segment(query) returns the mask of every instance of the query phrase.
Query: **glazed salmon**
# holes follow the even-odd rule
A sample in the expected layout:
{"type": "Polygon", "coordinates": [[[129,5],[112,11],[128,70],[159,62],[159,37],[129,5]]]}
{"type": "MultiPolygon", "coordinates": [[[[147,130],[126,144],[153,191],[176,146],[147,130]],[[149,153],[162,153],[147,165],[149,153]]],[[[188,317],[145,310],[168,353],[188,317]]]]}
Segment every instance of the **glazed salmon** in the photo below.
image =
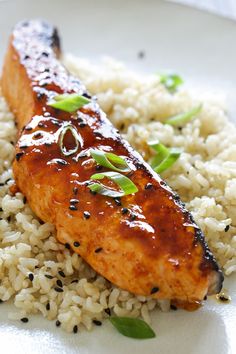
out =
{"type": "MultiPolygon", "coordinates": [[[[179,302],[192,302],[203,299],[206,295],[218,293],[222,287],[223,275],[207,245],[201,231],[179,198],[128,143],[120,135],[79,80],[68,73],[59,60],[60,52],[59,38],[56,29],[44,22],[38,21],[20,22],[15,28],[11,37],[2,72],[2,87],[3,93],[11,109],[14,113],[19,130],[19,139],[16,145],[16,154],[13,166],[14,175],[17,186],[26,197],[32,209],[39,218],[56,226],[58,240],[77,253],[90,264],[92,268],[114,284],[135,294],[148,295],[158,299],[169,299],[179,302]],[[112,153],[123,158],[130,168],[127,177],[136,185],[137,192],[117,198],[90,192],[91,175],[97,172],[105,172],[110,170],[98,164],[91,157],[91,149],[112,153]],[[88,103],[73,113],[54,108],[48,104],[56,95],[75,93],[89,99],[88,103]],[[73,128],[79,141],[79,149],[73,149],[78,143],[70,131],[66,134],[65,144],[68,150],[75,153],[64,154],[59,141],[61,132],[69,125],[73,128]]],[[[116,188],[111,181],[104,180],[111,188],[116,188]]]]}

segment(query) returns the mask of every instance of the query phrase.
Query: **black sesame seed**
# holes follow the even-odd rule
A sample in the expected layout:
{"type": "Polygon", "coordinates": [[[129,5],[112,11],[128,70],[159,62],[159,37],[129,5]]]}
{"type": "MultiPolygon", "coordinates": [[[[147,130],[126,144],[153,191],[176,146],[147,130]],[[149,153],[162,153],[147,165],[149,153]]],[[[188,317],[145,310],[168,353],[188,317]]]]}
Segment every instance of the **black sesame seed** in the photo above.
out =
{"type": "Polygon", "coordinates": [[[59,287],[56,287],[53,289],[57,292],[63,292],[63,289],[59,287]]]}
{"type": "Polygon", "coordinates": [[[40,92],[38,93],[37,94],[37,99],[40,100],[44,97],[44,94],[40,92]]]}
{"type": "Polygon", "coordinates": [[[3,303],[3,301],[4,300],[0,299],[0,303],[3,303]]]}
{"type": "Polygon", "coordinates": [[[106,308],[104,311],[110,316],[111,316],[111,312],[110,308],[106,308]]]}
{"type": "Polygon", "coordinates": [[[63,285],[62,281],[58,279],[56,282],[57,285],[62,288],[63,286],[63,285]]]}
{"type": "Polygon", "coordinates": [[[104,248],[100,247],[96,249],[95,248],[95,253],[98,253],[102,251],[103,249],[104,248]]]}
{"type": "Polygon", "coordinates": [[[49,279],[53,279],[53,276],[49,274],[45,274],[44,276],[49,279]]]}
{"type": "Polygon", "coordinates": [[[51,121],[54,125],[59,126],[61,125],[59,121],[55,120],[51,120],[51,121]]]}
{"type": "Polygon", "coordinates": [[[6,184],[13,179],[9,178],[5,181],[5,185],[6,184]]]}
{"type": "Polygon", "coordinates": [[[0,212],[4,211],[3,210],[1,206],[0,208],[0,212]]]}
{"type": "Polygon", "coordinates": [[[85,93],[82,94],[82,96],[87,98],[90,99],[93,97],[89,94],[85,92],[85,93]]]}
{"type": "Polygon", "coordinates": [[[78,187],[74,187],[73,190],[73,194],[76,195],[78,194],[78,187]]]}
{"type": "Polygon", "coordinates": [[[230,226],[231,225],[227,225],[224,230],[226,232],[229,230],[230,226]]]}
{"type": "Polygon", "coordinates": [[[33,273],[29,273],[28,277],[30,281],[33,281],[34,280],[34,276],[33,273]]]}
{"type": "Polygon", "coordinates": [[[4,183],[0,183],[0,187],[4,186],[6,184],[4,183]]]}
{"type": "Polygon", "coordinates": [[[30,320],[26,317],[22,317],[24,318],[21,318],[21,321],[24,323],[26,323],[30,320]]]}
{"type": "Polygon", "coordinates": [[[71,284],[74,283],[78,283],[78,280],[76,279],[74,280],[73,281],[72,279],[71,284]]]}
{"type": "Polygon", "coordinates": [[[26,60],[30,58],[30,56],[29,55],[25,55],[24,58],[24,60],[26,60]]]}
{"type": "Polygon", "coordinates": [[[72,204],[76,204],[80,202],[79,201],[78,199],[70,199],[70,203],[72,204]]]}
{"type": "Polygon", "coordinates": [[[61,324],[61,323],[58,319],[55,323],[58,328],[61,324]]]}
{"type": "Polygon", "coordinates": [[[82,128],[86,127],[87,124],[83,122],[81,122],[80,124],[79,122],[79,127],[82,128]]]}
{"type": "Polygon", "coordinates": [[[26,126],[24,129],[28,131],[31,131],[33,128],[29,126],[26,126]]]}
{"type": "Polygon", "coordinates": [[[41,138],[42,137],[42,133],[38,132],[35,134],[34,133],[34,138],[41,138]]]}
{"type": "Polygon", "coordinates": [[[22,145],[18,147],[21,149],[25,149],[29,146],[25,145],[22,145]]]}
{"type": "Polygon", "coordinates": [[[23,198],[23,203],[26,204],[27,200],[25,196],[23,198]]]}
{"type": "Polygon", "coordinates": [[[98,193],[95,191],[89,190],[90,194],[95,195],[98,193]]]}
{"type": "Polygon", "coordinates": [[[98,320],[94,319],[93,322],[96,326],[101,326],[102,324],[102,322],[98,320]]]}
{"type": "Polygon", "coordinates": [[[67,165],[67,162],[65,160],[61,159],[56,159],[55,163],[56,162],[58,164],[63,165],[67,165]]]}
{"type": "Polygon", "coordinates": [[[205,295],[203,300],[207,301],[205,300],[207,300],[207,295],[205,295]]]}
{"type": "Polygon", "coordinates": [[[65,247],[66,249],[70,249],[71,248],[69,243],[65,243],[65,247]]]}
{"type": "Polygon", "coordinates": [[[17,161],[19,161],[21,156],[25,153],[22,152],[20,152],[16,154],[15,157],[17,161]]]}
{"type": "Polygon", "coordinates": [[[131,214],[130,216],[130,220],[133,221],[136,219],[136,215],[135,214],[131,214]]]}
{"type": "Polygon", "coordinates": [[[9,142],[13,145],[14,145],[14,142],[13,141],[9,142]]]}
{"type": "Polygon", "coordinates": [[[220,301],[225,302],[227,302],[231,299],[226,295],[220,295],[219,298],[220,301]]]}
{"type": "Polygon", "coordinates": [[[95,170],[99,171],[104,167],[100,165],[96,165],[95,168],[95,170]]]}
{"type": "Polygon", "coordinates": [[[46,52],[42,52],[42,56],[48,57],[49,55],[50,54],[46,52]]]}
{"type": "Polygon", "coordinates": [[[128,208],[122,208],[121,210],[122,214],[127,214],[128,212],[128,208]]]}
{"type": "Polygon", "coordinates": [[[151,290],[150,294],[153,294],[158,292],[159,290],[159,288],[157,287],[153,287],[151,290]]]}
{"type": "Polygon", "coordinates": [[[75,242],[73,243],[74,247],[79,247],[80,245],[80,243],[79,242],[75,242]]]}
{"type": "Polygon", "coordinates": [[[47,303],[46,306],[46,310],[49,311],[50,309],[50,303],[47,303]]]}
{"type": "Polygon", "coordinates": [[[177,309],[177,307],[176,306],[171,304],[170,307],[172,310],[176,311],[177,309]]]}
{"type": "Polygon", "coordinates": [[[79,209],[73,204],[72,203],[69,207],[70,210],[75,211],[79,209]]]}
{"type": "Polygon", "coordinates": [[[89,219],[90,217],[90,213],[88,211],[84,211],[84,214],[83,212],[85,219],[89,219]]]}
{"type": "Polygon", "coordinates": [[[146,191],[147,190],[152,188],[153,186],[153,184],[151,183],[147,183],[145,186],[146,191]]]}
{"type": "Polygon", "coordinates": [[[73,333],[75,333],[75,335],[78,331],[78,326],[76,324],[73,328],[73,333]]]}
{"type": "Polygon", "coordinates": [[[58,273],[61,277],[65,278],[65,273],[61,270],[59,270],[58,273]]]}
{"type": "Polygon", "coordinates": [[[115,203],[119,206],[121,206],[121,203],[120,198],[114,198],[115,203]]]}

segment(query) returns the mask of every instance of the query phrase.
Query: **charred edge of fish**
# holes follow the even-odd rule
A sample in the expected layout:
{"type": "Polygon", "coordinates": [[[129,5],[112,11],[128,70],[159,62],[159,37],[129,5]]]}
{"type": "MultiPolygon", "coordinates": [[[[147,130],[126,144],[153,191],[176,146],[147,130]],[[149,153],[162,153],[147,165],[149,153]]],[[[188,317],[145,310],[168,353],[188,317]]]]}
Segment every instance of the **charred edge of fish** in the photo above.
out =
{"type": "MultiPolygon", "coordinates": [[[[224,277],[223,273],[219,267],[214,256],[210,250],[207,244],[203,234],[201,230],[199,229],[195,229],[194,242],[195,244],[199,243],[203,249],[203,253],[202,260],[199,266],[199,269],[204,273],[209,271],[212,270],[216,272],[218,277],[216,285],[215,292],[218,293],[221,291],[224,279],[224,277]]],[[[192,215],[191,218],[193,220],[192,215]]]]}

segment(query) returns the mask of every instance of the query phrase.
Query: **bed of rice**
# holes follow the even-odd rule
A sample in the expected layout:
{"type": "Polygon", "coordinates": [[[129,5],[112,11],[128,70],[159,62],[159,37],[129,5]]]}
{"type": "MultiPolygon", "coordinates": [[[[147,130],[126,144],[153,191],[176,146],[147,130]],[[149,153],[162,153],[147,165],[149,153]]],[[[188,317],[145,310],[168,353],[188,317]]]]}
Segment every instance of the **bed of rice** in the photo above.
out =
{"type": "MultiPolygon", "coordinates": [[[[148,160],[152,153],[147,145],[147,141],[157,139],[167,146],[183,148],[184,152],[172,168],[163,173],[163,177],[179,194],[193,214],[196,221],[205,233],[208,243],[227,276],[236,270],[236,128],[229,120],[223,108],[217,103],[201,101],[204,105],[201,113],[181,130],[163,124],[166,118],[189,109],[199,103],[199,99],[182,89],[174,95],[169,93],[159,82],[158,76],[141,76],[131,72],[119,62],[109,59],[97,65],[68,55],[65,59],[66,66],[85,83],[90,92],[97,95],[99,103],[116,127],[120,129],[128,141],[148,160]]],[[[28,318],[28,314],[40,313],[49,320],[53,320],[67,331],[75,331],[76,326],[90,329],[112,313],[121,316],[143,317],[146,321],[150,322],[149,312],[158,306],[165,310],[169,308],[169,301],[157,302],[151,299],[131,294],[116,287],[97,274],[76,254],[72,253],[56,241],[54,226],[47,223],[43,225],[34,214],[20,192],[13,197],[8,190],[13,183],[11,165],[14,154],[14,144],[16,133],[13,116],[9,111],[4,98],[0,97],[0,201],[1,205],[0,220],[0,297],[1,301],[13,300],[16,310],[8,315],[13,319],[28,318]],[[55,288],[64,289],[58,292],[55,288]]]]}

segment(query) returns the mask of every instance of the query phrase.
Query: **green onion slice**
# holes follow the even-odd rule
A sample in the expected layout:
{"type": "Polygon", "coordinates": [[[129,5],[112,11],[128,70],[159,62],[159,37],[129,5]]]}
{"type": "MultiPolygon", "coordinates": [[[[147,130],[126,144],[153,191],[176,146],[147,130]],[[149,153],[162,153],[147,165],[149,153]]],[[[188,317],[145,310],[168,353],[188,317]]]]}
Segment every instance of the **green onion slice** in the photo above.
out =
{"type": "Polygon", "coordinates": [[[169,154],[165,157],[161,163],[154,167],[154,171],[158,173],[159,174],[163,172],[172,166],[178,159],[182,151],[181,149],[176,148],[172,148],[169,150],[169,154]]]}
{"type": "Polygon", "coordinates": [[[202,107],[202,104],[200,104],[189,111],[184,113],[179,114],[170,118],[166,120],[165,124],[167,124],[175,126],[180,126],[188,122],[201,111],[202,107]]]}
{"type": "Polygon", "coordinates": [[[112,324],[122,335],[133,338],[140,339],[147,339],[156,337],[155,333],[149,325],[144,321],[140,319],[135,318],[123,317],[117,317],[113,316],[109,318],[109,319],[112,324]]]}
{"type": "Polygon", "coordinates": [[[90,153],[94,160],[100,165],[108,168],[115,171],[120,172],[127,172],[131,171],[127,163],[123,157],[116,155],[112,153],[105,152],[97,149],[90,149],[90,153]]]}
{"type": "Polygon", "coordinates": [[[47,104],[52,107],[64,111],[71,113],[76,111],[85,105],[91,102],[91,100],[83,96],[73,93],[71,94],[66,94],[58,95],[54,97],[54,102],[48,103],[47,104]]]}
{"type": "Polygon", "coordinates": [[[77,129],[71,124],[67,124],[69,125],[64,126],[61,131],[59,137],[59,146],[61,151],[64,156],[69,156],[77,152],[80,145],[82,147],[83,142],[81,137],[79,133],[78,135],[77,129]],[[64,145],[64,141],[65,135],[70,131],[74,138],[75,143],[75,147],[73,149],[67,150],[65,146],[64,145]]]}
{"type": "Polygon", "coordinates": [[[169,153],[169,149],[162,144],[157,140],[156,141],[152,141],[148,142],[148,144],[151,148],[157,152],[157,155],[154,156],[151,161],[151,166],[154,167],[152,166],[156,167],[158,165],[167,157],[169,153]]]}
{"type": "Polygon", "coordinates": [[[117,172],[111,172],[106,172],[94,174],[89,178],[92,180],[101,180],[106,177],[118,185],[120,189],[121,190],[117,191],[102,184],[102,183],[93,182],[87,186],[92,190],[90,191],[96,192],[102,195],[115,198],[120,197],[134,193],[135,193],[139,190],[138,189],[134,183],[127,177],[117,172]]]}
{"type": "Polygon", "coordinates": [[[155,172],[159,173],[159,174],[163,172],[169,168],[176,162],[180,155],[182,151],[181,149],[177,148],[173,148],[169,149],[158,141],[159,140],[153,141],[152,141],[147,144],[158,153],[151,160],[151,165],[155,172]]]}
{"type": "Polygon", "coordinates": [[[175,74],[160,74],[160,83],[161,83],[172,93],[176,92],[177,88],[185,82],[183,80],[179,75],[175,74]]]}

